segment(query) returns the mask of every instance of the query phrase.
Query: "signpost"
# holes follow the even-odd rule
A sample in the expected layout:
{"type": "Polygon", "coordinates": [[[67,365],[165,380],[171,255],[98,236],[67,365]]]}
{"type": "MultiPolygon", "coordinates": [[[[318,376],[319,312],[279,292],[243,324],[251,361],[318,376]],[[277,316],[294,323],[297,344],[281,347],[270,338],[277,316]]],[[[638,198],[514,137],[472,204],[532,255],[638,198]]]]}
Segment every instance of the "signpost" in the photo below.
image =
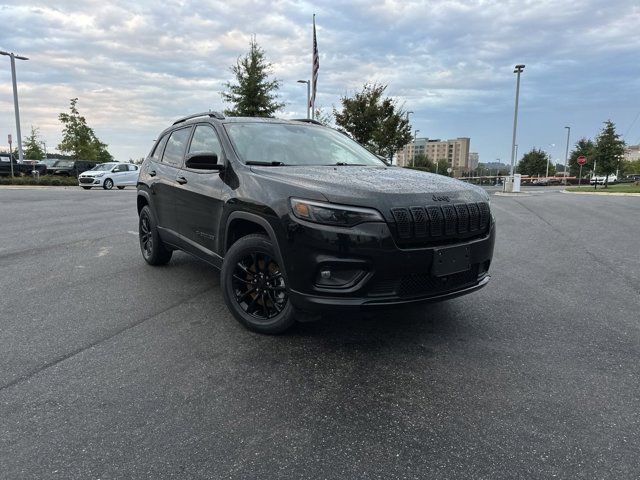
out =
{"type": "Polygon", "coordinates": [[[10,134],[8,134],[9,154],[9,160],[10,164],[11,176],[13,179],[14,175],[13,169],[12,152],[12,135],[10,134]]]}
{"type": "Polygon", "coordinates": [[[584,164],[585,164],[587,160],[585,156],[580,156],[577,158],[577,162],[580,166],[579,181],[579,187],[581,184],[582,172],[582,168],[584,164]]]}

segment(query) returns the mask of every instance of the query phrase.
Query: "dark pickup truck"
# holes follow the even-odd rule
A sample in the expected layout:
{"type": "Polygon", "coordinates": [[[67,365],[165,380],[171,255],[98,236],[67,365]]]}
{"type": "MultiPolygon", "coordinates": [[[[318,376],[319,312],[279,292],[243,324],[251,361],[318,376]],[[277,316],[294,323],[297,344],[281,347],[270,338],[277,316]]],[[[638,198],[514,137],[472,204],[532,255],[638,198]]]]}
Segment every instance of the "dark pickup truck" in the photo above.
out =
{"type": "Polygon", "coordinates": [[[46,170],[46,165],[42,163],[34,163],[30,161],[26,161],[22,163],[18,162],[12,157],[11,158],[7,155],[2,155],[0,158],[0,176],[7,176],[11,175],[12,171],[14,176],[20,176],[31,175],[33,171],[37,171],[41,175],[45,174],[46,170]]]}

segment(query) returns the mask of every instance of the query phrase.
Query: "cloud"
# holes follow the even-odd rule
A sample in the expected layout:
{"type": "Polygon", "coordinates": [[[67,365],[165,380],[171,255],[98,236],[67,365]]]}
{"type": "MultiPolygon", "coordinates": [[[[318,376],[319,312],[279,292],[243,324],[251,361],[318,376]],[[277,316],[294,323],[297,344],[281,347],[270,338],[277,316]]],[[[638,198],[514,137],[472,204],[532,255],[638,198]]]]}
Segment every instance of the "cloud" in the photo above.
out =
{"type": "MultiPolygon", "coordinates": [[[[229,67],[246,51],[252,34],[265,50],[276,77],[282,81],[281,96],[287,106],[282,117],[304,117],[306,89],[295,81],[309,78],[311,55],[311,15],[316,12],[320,55],[320,81],[317,101],[327,109],[368,82],[388,83],[388,93],[414,112],[413,125],[431,137],[472,136],[472,148],[488,160],[509,155],[514,89],[513,64],[526,63],[522,81],[520,152],[530,145],[552,143],[568,121],[585,134],[592,135],[606,118],[618,119],[623,132],[636,114],[640,78],[637,57],[640,39],[634,32],[640,20],[640,7],[635,0],[570,2],[548,1],[382,1],[324,2],[320,5],[299,1],[204,1],[137,2],[88,0],[48,2],[6,2],[1,8],[0,48],[28,55],[31,60],[17,63],[23,131],[29,124],[38,125],[50,148],[60,140],[59,112],[67,110],[70,98],[79,97],[80,110],[118,159],[136,158],[146,154],[153,138],[173,119],[193,111],[224,108],[220,94],[231,77],[229,67]]],[[[0,133],[15,130],[9,68],[0,66],[0,133]]],[[[631,131],[630,136],[640,137],[640,131],[631,131]]]]}

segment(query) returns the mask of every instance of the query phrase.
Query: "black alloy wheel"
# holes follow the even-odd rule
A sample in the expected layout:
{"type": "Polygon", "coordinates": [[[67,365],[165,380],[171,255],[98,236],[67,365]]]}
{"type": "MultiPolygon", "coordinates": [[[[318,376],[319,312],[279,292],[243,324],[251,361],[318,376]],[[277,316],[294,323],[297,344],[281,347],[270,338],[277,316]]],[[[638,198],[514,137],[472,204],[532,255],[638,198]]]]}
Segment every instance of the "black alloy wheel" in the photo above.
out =
{"type": "Polygon", "coordinates": [[[280,333],[289,328],[295,321],[294,310],[289,301],[285,275],[281,268],[270,239],[266,235],[254,234],[243,237],[234,243],[225,255],[221,274],[224,298],[227,305],[238,321],[254,331],[271,334],[280,333]]]}
{"type": "Polygon", "coordinates": [[[140,212],[139,223],[139,239],[142,255],[146,262],[152,265],[162,265],[169,262],[172,255],[172,251],[164,246],[157,231],[155,220],[148,206],[144,206],[140,212]]]}

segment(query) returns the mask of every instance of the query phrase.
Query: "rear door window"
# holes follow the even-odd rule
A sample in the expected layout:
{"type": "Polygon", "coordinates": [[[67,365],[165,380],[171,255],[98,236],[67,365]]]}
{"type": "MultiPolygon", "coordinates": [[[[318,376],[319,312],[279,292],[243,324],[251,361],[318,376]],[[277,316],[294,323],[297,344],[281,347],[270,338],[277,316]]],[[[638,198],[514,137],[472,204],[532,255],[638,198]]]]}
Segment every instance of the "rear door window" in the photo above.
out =
{"type": "Polygon", "coordinates": [[[191,131],[191,127],[180,129],[171,133],[167,141],[162,160],[162,162],[172,166],[180,168],[181,167],[186,148],[187,143],[191,131]]]}

